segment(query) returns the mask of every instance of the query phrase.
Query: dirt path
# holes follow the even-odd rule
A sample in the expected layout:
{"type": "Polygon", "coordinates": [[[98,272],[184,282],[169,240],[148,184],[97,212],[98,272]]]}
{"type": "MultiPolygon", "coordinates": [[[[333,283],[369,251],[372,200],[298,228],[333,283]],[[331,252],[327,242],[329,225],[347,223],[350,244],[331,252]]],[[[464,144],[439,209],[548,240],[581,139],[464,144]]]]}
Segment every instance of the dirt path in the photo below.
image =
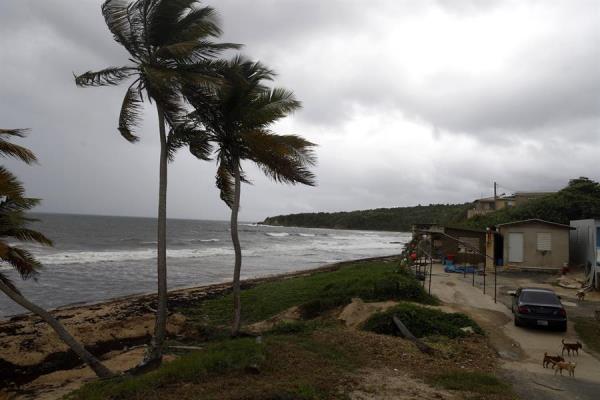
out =
{"type": "Polygon", "coordinates": [[[571,325],[565,333],[515,327],[510,309],[500,302],[495,303],[492,297],[483,294],[480,288],[472,286],[472,280],[468,275],[465,279],[461,274],[445,274],[441,265],[436,265],[434,269],[434,275],[432,281],[432,292],[447,304],[446,308],[467,313],[479,323],[488,333],[492,344],[501,356],[503,374],[512,382],[517,394],[528,400],[547,399],[598,399],[600,394],[600,361],[584,350],[580,352],[579,356],[565,357],[568,361],[577,362],[575,378],[564,376],[554,376],[554,369],[541,367],[544,353],[559,355],[562,349],[561,339],[574,340],[577,336],[571,325]]]}

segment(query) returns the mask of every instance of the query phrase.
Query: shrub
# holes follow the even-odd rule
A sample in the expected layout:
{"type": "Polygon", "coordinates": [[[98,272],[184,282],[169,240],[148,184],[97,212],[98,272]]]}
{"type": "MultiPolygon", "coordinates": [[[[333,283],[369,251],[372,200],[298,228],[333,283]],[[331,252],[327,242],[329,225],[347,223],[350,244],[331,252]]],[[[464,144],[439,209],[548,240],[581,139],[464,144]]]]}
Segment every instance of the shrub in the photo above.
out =
{"type": "Polygon", "coordinates": [[[346,296],[338,295],[331,297],[327,297],[325,294],[323,297],[317,298],[301,305],[299,307],[300,314],[303,319],[311,319],[315,318],[332,309],[349,304],[351,301],[351,297],[346,296]]]}
{"type": "Polygon", "coordinates": [[[478,334],[483,334],[481,328],[470,318],[464,314],[460,313],[447,313],[434,309],[419,306],[407,303],[405,303],[386,311],[374,315],[362,325],[364,330],[370,331],[381,334],[394,335],[399,335],[398,329],[392,319],[395,314],[411,332],[415,336],[419,338],[434,335],[439,335],[454,338],[468,335],[460,329],[469,326],[478,334]]]}

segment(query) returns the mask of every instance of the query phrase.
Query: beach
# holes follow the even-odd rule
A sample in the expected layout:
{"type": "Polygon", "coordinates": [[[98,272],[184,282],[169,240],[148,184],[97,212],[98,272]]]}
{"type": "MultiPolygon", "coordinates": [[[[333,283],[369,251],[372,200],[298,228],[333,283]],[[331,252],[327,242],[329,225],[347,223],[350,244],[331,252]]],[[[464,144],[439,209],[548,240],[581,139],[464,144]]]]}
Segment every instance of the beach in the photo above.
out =
{"type": "MultiPolygon", "coordinates": [[[[81,362],[43,321],[33,315],[22,314],[0,322],[0,387],[10,388],[17,385],[30,391],[34,390],[38,399],[44,388],[52,396],[62,393],[57,387],[68,391],[74,388],[68,384],[94,378],[90,370],[81,366],[81,362]]],[[[156,307],[156,294],[146,294],[119,298],[91,305],[63,307],[53,310],[53,315],[92,352],[110,363],[115,370],[124,370],[135,366],[143,356],[143,346],[149,342],[154,328],[154,311],[156,307]]],[[[231,289],[230,282],[169,291],[169,308],[183,307],[228,293],[231,289]]],[[[330,264],[307,270],[302,270],[243,281],[243,288],[249,288],[258,284],[339,269],[342,265],[353,262],[385,259],[389,257],[373,257],[359,260],[330,264]]],[[[168,331],[171,338],[184,333],[186,319],[183,315],[171,312],[168,321],[168,331]]],[[[28,399],[24,393],[21,398],[28,399]]]]}
{"type": "MultiPolygon", "coordinates": [[[[39,259],[43,266],[37,280],[22,281],[9,265],[0,266],[0,270],[13,280],[28,299],[45,308],[90,304],[128,295],[151,293],[156,289],[156,220],[151,218],[116,217],[57,214],[35,214],[39,221],[31,226],[47,235],[55,244],[51,247],[30,243],[22,245],[39,259]]],[[[411,234],[398,232],[357,231],[266,226],[247,222],[239,226],[243,255],[242,279],[249,279],[317,267],[321,265],[354,259],[399,253],[411,234]]],[[[215,221],[169,219],[167,228],[168,285],[170,289],[225,283],[232,279],[233,253],[228,221],[215,221]]],[[[25,311],[4,296],[0,296],[0,318],[18,314],[25,311]]]]}

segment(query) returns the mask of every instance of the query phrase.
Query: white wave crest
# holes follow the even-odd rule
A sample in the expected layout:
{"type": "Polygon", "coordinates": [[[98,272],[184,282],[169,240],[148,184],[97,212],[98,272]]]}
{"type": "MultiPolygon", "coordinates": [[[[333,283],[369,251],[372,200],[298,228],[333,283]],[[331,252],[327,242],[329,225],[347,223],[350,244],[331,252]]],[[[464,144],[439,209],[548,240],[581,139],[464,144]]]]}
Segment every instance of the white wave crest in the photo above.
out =
{"type": "MultiPolygon", "coordinates": [[[[85,264],[103,262],[144,261],[156,258],[156,251],[153,249],[145,250],[118,251],[82,252],[64,252],[37,257],[42,264],[50,265],[65,264],[85,264]]],[[[167,257],[180,259],[191,258],[198,258],[214,256],[224,256],[234,254],[232,249],[226,248],[210,248],[206,249],[175,249],[167,251],[167,257]]]]}
{"type": "Polygon", "coordinates": [[[289,233],[283,232],[269,232],[265,233],[267,236],[276,237],[285,237],[289,236],[289,233]]]}

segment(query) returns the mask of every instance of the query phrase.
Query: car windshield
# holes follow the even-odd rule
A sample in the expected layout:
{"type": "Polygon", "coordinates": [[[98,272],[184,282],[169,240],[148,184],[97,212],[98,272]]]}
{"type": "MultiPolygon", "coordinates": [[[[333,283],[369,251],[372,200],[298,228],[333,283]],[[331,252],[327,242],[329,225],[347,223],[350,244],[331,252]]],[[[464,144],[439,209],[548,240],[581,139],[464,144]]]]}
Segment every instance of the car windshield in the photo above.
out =
{"type": "Polygon", "coordinates": [[[560,305],[560,302],[558,298],[555,294],[551,292],[535,291],[523,291],[521,295],[521,301],[526,303],[549,304],[556,305],[560,305]]]}

